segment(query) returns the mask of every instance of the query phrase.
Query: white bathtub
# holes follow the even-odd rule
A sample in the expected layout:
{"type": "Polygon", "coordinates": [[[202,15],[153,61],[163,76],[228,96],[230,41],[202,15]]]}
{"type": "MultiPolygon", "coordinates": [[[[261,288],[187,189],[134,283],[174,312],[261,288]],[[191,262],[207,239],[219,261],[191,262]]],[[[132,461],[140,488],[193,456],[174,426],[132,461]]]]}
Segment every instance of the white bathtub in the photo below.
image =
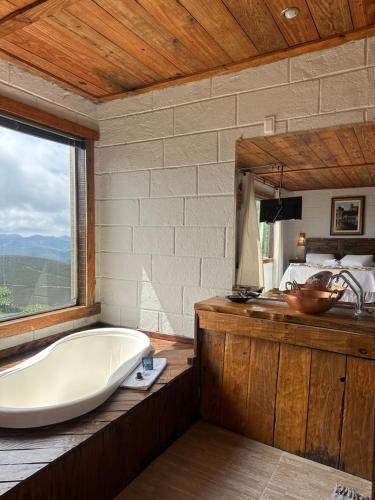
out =
{"type": "Polygon", "coordinates": [[[62,338],[32,357],[14,367],[0,373],[0,427],[15,428],[28,428],[48,425],[64,421],[86,413],[103,403],[118,387],[121,383],[134,369],[141,360],[142,356],[149,353],[151,349],[150,339],[144,334],[138,331],[124,328],[100,328],[77,333],[62,338]]]}

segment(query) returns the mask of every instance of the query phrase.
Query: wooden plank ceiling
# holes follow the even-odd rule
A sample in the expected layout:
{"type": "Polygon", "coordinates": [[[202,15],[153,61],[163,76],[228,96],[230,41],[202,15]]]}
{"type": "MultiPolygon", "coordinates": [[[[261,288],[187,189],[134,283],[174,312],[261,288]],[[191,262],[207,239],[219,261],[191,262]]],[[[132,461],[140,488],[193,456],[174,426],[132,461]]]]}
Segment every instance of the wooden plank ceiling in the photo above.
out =
{"type": "Polygon", "coordinates": [[[236,168],[252,168],[256,176],[263,181],[273,186],[279,186],[280,180],[280,167],[274,164],[284,163],[283,185],[285,189],[292,191],[353,187],[375,186],[375,124],[369,123],[337,127],[242,140],[238,141],[236,151],[237,157],[236,168]],[[262,168],[258,168],[263,165],[270,165],[262,168]]]}
{"type": "Polygon", "coordinates": [[[375,33],[375,0],[66,0],[0,0],[0,57],[14,62],[45,77],[53,79],[93,99],[105,100],[140,91],[257,65],[300,53],[334,45],[375,33]],[[279,14],[289,5],[300,8],[300,16],[289,21],[279,14]]]}

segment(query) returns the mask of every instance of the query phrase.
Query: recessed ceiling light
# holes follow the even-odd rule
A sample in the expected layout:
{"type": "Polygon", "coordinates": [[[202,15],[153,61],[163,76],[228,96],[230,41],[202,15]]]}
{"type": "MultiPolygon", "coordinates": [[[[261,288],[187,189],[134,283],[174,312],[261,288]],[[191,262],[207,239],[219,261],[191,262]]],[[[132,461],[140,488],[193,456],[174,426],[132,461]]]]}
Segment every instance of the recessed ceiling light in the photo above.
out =
{"type": "Polygon", "coordinates": [[[300,9],[297,7],[293,7],[293,6],[285,9],[281,12],[281,16],[288,20],[291,20],[295,18],[300,14],[300,9]]]}

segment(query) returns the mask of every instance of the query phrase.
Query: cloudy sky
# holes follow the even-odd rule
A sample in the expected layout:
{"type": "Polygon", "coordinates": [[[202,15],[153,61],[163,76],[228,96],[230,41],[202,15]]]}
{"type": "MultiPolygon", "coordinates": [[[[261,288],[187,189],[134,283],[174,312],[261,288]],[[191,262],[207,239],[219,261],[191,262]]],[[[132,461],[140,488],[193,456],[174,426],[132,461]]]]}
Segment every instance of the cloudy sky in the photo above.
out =
{"type": "Polygon", "coordinates": [[[69,164],[70,147],[11,130],[0,126],[0,233],[16,233],[25,236],[35,234],[59,236],[70,234],[69,227],[70,223],[69,164]]]}

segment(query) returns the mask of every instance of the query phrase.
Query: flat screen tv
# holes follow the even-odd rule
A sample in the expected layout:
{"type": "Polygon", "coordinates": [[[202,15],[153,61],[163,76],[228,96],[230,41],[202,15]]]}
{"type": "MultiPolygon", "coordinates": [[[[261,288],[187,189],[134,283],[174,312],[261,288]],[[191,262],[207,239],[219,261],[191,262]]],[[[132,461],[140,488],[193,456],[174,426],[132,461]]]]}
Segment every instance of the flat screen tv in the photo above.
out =
{"type": "Polygon", "coordinates": [[[302,217],[302,197],[289,197],[291,198],[269,199],[261,200],[260,205],[260,222],[272,223],[278,221],[284,220],[301,219],[302,217]]]}

